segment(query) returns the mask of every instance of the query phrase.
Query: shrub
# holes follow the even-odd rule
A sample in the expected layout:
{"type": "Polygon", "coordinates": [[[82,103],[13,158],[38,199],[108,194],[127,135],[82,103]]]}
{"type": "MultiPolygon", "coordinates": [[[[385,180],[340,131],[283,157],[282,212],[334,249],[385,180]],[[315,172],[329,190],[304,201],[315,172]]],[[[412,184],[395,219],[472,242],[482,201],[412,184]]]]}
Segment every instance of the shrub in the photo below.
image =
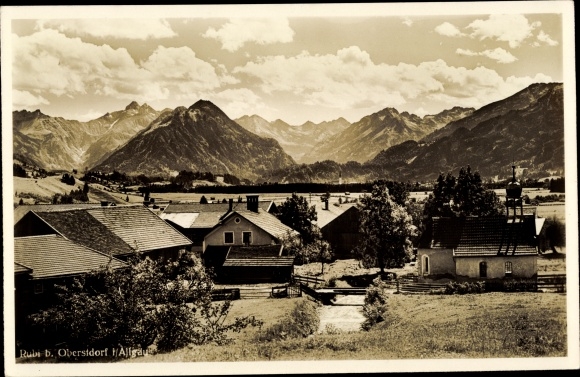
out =
{"type": "Polygon", "coordinates": [[[480,293],[484,293],[486,290],[486,286],[485,282],[479,281],[475,282],[465,282],[461,283],[455,282],[451,282],[447,283],[443,291],[446,294],[461,294],[480,293]]]}
{"type": "Polygon", "coordinates": [[[29,346],[36,347],[42,342],[62,342],[72,349],[119,346],[145,350],[155,343],[159,351],[173,351],[190,343],[203,344],[211,342],[223,344],[229,340],[226,334],[230,331],[238,332],[249,325],[260,325],[252,317],[236,318],[232,324],[223,324],[230,309],[229,302],[215,303],[211,301],[212,282],[198,257],[184,251],[178,261],[171,261],[164,264],[147,258],[136,257],[130,261],[127,268],[113,270],[107,267],[77,279],[71,286],[59,286],[58,304],[29,316],[39,335],[29,346]],[[54,337],[47,334],[43,340],[43,328],[57,328],[58,332],[54,337]]]}
{"type": "Polygon", "coordinates": [[[365,320],[361,325],[362,329],[367,331],[376,324],[386,320],[384,315],[386,311],[387,295],[386,291],[387,287],[380,277],[376,277],[367,289],[363,307],[363,313],[365,320]]]}
{"type": "Polygon", "coordinates": [[[309,301],[301,301],[295,305],[294,309],[279,322],[272,325],[264,330],[259,332],[256,337],[257,342],[281,340],[289,338],[303,338],[315,333],[318,329],[320,324],[320,320],[316,304],[309,301]]]}

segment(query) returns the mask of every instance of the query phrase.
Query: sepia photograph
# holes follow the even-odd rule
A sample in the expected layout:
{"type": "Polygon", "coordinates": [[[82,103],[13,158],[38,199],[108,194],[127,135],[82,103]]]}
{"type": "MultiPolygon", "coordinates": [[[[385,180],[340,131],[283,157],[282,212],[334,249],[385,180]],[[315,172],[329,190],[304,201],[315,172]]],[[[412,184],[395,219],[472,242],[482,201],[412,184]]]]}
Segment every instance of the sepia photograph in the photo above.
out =
{"type": "Polygon", "coordinates": [[[573,370],[580,368],[577,144],[574,7],[573,1],[496,2],[63,6],[1,6],[4,365],[6,376],[211,375],[573,370]]]}

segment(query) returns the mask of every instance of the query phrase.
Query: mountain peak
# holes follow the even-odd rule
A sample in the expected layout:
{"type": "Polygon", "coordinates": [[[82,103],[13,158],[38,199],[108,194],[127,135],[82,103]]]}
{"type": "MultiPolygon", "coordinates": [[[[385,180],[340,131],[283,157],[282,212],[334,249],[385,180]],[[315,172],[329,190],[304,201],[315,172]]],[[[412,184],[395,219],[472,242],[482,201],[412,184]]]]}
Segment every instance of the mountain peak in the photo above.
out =
{"type": "Polygon", "coordinates": [[[125,109],[126,110],[139,110],[140,106],[136,101],[132,101],[125,109]]]}

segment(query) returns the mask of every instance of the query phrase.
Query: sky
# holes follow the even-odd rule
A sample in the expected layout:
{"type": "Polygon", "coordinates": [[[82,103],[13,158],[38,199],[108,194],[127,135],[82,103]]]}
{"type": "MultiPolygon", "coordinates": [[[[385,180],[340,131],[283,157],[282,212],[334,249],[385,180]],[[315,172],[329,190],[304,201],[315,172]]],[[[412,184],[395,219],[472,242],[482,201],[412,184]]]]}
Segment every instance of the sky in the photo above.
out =
{"type": "Polygon", "coordinates": [[[310,120],[317,123],[342,117],[352,122],[388,107],[422,116],[458,106],[478,108],[511,95],[535,82],[564,82],[563,15],[557,3],[519,3],[513,5],[477,3],[451,4],[361,4],[257,6],[69,7],[10,9],[9,45],[12,110],[39,110],[48,115],[87,121],[124,108],[132,101],[146,103],[157,110],[191,105],[200,99],[210,100],[232,118],[256,114],[270,121],[279,119],[296,126],[310,120]]]}

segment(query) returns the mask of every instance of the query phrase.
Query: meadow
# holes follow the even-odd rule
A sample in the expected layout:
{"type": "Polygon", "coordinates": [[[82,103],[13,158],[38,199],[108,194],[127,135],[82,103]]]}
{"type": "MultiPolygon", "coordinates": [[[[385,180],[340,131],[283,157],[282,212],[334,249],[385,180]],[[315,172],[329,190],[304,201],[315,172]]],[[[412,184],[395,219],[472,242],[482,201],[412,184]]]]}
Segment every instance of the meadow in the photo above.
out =
{"type": "MultiPolygon", "coordinates": [[[[548,293],[485,293],[476,295],[414,295],[396,294],[390,295],[387,304],[387,318],[369,331],[344,332],[337,329],[323,329],[318,333],[305,338],[293,338],[259,343],[256,338],[259,329],[250,329],[235,335],[234,342],[226,346],[210,345],[188,347],[169,353],[123,360],[128,363],[151,362],[218,362],[279,360],[284,361],[351,360],[382,360],[468,358],[562,357],[567,355],[566,294],[548,293]]],[[[252,315],[264,322],[263,329],[283,319],[296,303],[307,297],[290,299],[256,299],[235,301],[230,316],[231,321],[235,316],[252,315]]]]}

